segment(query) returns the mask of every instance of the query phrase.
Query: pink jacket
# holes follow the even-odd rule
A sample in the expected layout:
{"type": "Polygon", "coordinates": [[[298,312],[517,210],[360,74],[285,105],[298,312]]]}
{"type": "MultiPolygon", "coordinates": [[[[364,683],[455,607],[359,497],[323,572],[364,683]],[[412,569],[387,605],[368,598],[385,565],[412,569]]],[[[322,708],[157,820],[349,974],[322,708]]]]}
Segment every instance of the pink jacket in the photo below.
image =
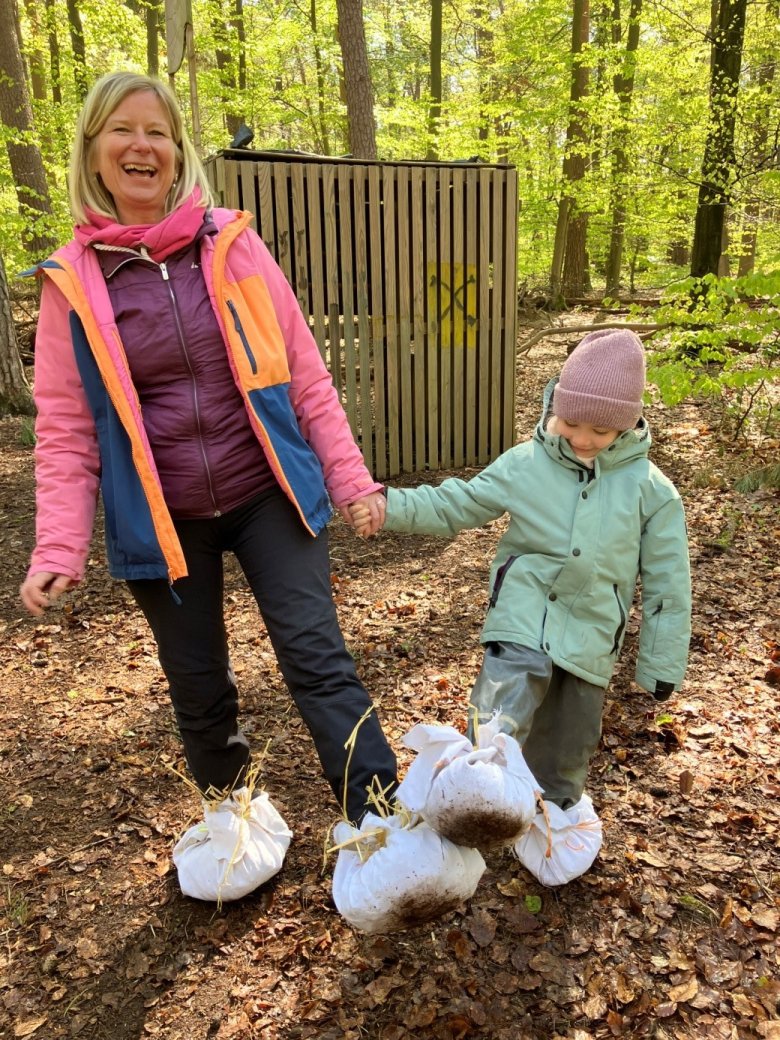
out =
{"type": "MultiPolygon", "coordinates": [[[[121,578],[167,577],[170,582],[186,575],[186,565],[162,492],[103,277],[94,251],[74,240],[39,268],[46,277],[37,332],[34,392],[38,410],[36,457],[37,497],[36,543],[29,572],[50,571],[78,580],[83,576],[94,520],[98,490],[102,488],[106,519],[106,535],[110,572],[121,578]]],[[[302,522],[314,536],[331,516],[330,500],[339,508],[381,487],[367,471],[332,382],[290,286],[260,238],[249,227],[251,214],[217,209],[211,214],[220,232],[203,240],[202,267],[212,306],[224,338],[227,355],[252,426],[279,483],[299,512],[302,522]]]]}

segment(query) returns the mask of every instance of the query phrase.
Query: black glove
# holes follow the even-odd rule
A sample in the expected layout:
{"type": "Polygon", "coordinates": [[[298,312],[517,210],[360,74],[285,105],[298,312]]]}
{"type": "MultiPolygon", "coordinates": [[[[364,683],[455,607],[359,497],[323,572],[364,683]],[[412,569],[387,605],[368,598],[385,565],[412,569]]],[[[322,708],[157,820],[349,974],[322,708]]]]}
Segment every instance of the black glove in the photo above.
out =
{"type": "Polygon", "coordinates": [[[674,691],[674,684],[667,682],[657,681],[653,693],[654,700],[662,702],[668,700],[674,691]]]}

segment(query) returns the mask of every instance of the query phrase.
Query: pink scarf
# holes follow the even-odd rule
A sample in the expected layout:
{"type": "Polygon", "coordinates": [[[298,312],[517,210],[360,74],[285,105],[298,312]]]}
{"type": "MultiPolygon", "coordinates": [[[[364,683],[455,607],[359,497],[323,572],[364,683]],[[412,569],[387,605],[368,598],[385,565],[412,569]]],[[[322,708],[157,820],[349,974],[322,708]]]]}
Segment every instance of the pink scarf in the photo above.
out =
{"type": "Polygon", "coordinates": [[[74,227],[75,238],[85,246],[96,243],[134,248],[145,247],[154,261],[160,262],[170,255],[189,244],[194,238],[204,219],[206,209],[200,204],[201,194],[197,186],[188,198],[156,224],[148,225],[124,225],[89,210],[85,211],[90,222],[74,227]]]}

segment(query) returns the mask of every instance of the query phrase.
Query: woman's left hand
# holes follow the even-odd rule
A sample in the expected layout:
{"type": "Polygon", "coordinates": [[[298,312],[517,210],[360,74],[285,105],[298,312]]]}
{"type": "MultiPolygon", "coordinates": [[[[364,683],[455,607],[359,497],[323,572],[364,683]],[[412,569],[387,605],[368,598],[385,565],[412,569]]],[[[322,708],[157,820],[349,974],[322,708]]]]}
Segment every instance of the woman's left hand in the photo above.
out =
{"type": "MultiPolygon", "coordinates": [[[[384,523],[386,510],[386,497],[381,491],[374,491],[354,501],[369,509],[369,523],[361,525],[360,535],[367,538],[380,530],[384,523]]],[[[351,515],[349,505],[338,510],[346,522],[354,528],[355,524],[351,515]]]]}
{"type": "Polygon", "coordinates": [[[49,571],[41,571],[27,577],[20,588],[20,596],[24,605],[29,612],[36,616],[42,615],[45,609],[52,605],[62,594],[70,589],[76,583],[68,576],[49,571]]]}

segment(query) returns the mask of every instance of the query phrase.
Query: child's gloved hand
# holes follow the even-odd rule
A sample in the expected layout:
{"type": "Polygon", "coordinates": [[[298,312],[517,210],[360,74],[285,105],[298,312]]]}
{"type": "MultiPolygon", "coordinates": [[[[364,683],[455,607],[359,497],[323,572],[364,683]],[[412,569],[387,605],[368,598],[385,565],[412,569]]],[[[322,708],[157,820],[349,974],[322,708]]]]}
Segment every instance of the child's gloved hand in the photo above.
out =
{"type": "Polygon", "coordinates": [[[667,682],[657,681],[652,695],[656,701],[662,702],[668,700],[674,691],[674,684],[667,682]]]}

